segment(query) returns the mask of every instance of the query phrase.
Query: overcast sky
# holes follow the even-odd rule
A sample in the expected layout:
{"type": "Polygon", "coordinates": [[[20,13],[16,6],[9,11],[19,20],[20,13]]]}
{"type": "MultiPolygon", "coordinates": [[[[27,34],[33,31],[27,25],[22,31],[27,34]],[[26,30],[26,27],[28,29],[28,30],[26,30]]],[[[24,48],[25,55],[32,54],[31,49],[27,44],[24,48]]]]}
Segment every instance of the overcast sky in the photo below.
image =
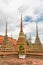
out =
{"type": "Polygon", "coordinates": [[[11,34],[12,32],[12,36],[13,38],[18,39],[20,27],[20,16],[22,12],[22,19],[23,21],[22,20],[23,24],[23,30],[25,35],[26,33],[28,39],[29,37],[30,32],[31,34],[32,42],[36,41],[35,40],[36,30],[36,22],[38,22],[38,24],[39,36],[42,43],[43,43],[43,0],[0,0],[0,35],[5,35],[5,30],[6,20],[8,23],[8,36],[10,36],[11,38],[11,34]]]}

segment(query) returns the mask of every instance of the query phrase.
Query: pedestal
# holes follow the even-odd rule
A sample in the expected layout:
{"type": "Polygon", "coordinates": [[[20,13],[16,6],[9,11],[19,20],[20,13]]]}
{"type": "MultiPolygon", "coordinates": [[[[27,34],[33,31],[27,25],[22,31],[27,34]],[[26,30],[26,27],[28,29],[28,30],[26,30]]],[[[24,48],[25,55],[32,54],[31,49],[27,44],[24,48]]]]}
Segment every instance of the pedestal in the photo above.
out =
{"type": "Polygon", "coordinates": [[[27,56],[23,55],[19,55],[19,58],[25,58],[27,56]]]}

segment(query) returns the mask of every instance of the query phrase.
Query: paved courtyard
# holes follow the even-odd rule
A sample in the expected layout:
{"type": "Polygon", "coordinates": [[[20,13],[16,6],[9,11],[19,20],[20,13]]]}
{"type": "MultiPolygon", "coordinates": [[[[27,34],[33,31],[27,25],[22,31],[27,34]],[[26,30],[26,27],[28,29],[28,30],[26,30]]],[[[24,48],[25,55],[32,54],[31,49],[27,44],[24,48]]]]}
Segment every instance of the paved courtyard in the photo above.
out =
{"type": "Polygon", "coordinates": [[[8,57],[10,58],[0,58],[0,65],[43,65],[43,59],[30,58],[30,57],[23,59],[21,59],[13,57],[8,57]]]}

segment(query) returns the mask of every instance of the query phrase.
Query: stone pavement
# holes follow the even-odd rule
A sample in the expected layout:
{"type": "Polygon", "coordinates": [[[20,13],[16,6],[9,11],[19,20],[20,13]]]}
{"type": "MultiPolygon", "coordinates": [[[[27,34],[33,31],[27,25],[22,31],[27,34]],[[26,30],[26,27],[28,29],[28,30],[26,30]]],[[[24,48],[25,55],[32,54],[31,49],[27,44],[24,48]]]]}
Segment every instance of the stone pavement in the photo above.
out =
{"type": "Polygon", "coordinates": [[[43,65],[43,59],[30,58],[30,57],[23,59],[21,59],[13,57],[8,57],[10,58],[0,58],[0,65],[43,65]]]}

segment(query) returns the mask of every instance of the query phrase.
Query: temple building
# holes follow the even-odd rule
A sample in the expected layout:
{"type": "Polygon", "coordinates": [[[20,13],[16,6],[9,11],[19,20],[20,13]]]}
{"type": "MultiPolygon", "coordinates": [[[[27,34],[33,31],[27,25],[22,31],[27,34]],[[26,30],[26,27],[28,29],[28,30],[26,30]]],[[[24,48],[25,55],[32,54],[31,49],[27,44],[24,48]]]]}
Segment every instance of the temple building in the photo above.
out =
{"type": "Polygon", "coordinates": [[[38,24],[36,22],[36,34],[35,43],[33,45],[31,41],[32,40],[31,37],[31,33],[29,34],[30,36],[28,40],[26,40],[25,33],[24,35],[23,28],[22,16],[21,14],[21,18],[20,21],[21,19],[20,24],[20,31],[19,35],[18,40],[14,40],[11,35],[11,39],[9,36],[8,38],[7,31],[7,21],[6,24],[5,36],[0,36],[0,56],[1,54],[6,55],[12,55],[10,54],[15,55],[20,57],[18,58],[24,58],[30,54],[33,54],[39,52],[39,53],[43,52],[42,47],[42,46],[38,33],[38,24]],[[28,46],[27,44],[28,41],[28,46]],[[4,52],[4,53],[3,54],[3,52],[4,52]]]}
{"type": "Polygon", "coordinates": [[[34,50],[39,51],[43,50],[42,49],[42,45],[38,34],[38,23],[36,23],[36,35],[34,47],[34,50]]]}

